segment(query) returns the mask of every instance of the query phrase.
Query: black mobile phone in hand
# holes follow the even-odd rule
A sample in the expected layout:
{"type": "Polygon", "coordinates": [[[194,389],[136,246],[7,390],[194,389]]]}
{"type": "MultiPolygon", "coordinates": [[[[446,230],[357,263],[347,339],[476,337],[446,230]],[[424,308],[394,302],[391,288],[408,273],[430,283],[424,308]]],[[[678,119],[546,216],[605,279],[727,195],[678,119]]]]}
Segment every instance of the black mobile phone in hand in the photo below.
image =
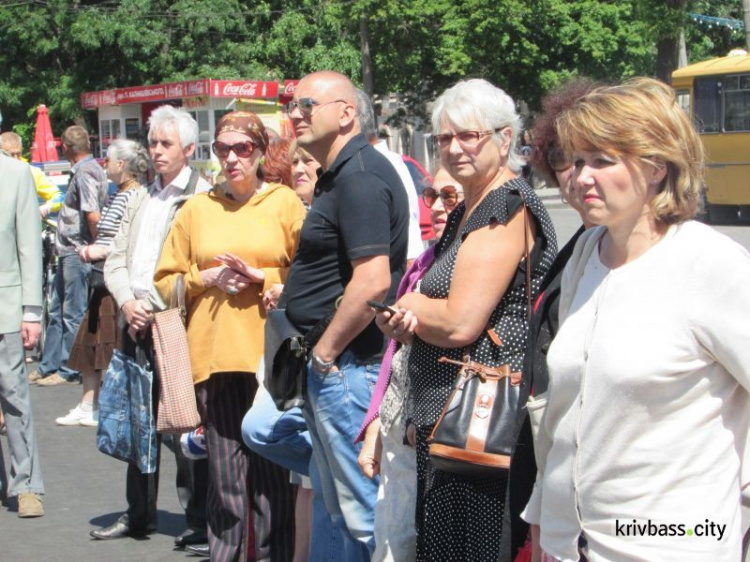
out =
{"type": "Polygon", "coordinates": [[[371,300],[367,300],[367,305],[373,308],[378,311],[382,312],[387,311],[391,313],[391,315],[395,315],[398,311],[392,307],[385,304],[381,302],[371,300]]]}

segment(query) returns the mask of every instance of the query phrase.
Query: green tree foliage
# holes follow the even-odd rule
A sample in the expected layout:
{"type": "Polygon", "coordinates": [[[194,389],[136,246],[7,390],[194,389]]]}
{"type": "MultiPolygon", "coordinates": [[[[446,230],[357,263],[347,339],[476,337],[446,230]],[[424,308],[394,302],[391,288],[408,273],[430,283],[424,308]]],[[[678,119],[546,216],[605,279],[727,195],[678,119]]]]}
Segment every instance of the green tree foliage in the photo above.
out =
{"type": "Polygon", "coordinates": [[[411,95],[410,101],[415,109],[422,106],[424,101],[458,80],[468,76],[485,78],[501,86],[515,97],[535,106],[548,88],[570,74],[582,74],[612,80],[642,72],[649,72],[653,57],[653,44],[643,39],[644,24],[635,18],[631,1],[605,2],[597,0],[466,0],[459,2],[451,0],[374,1],[364,0],[352,4],[350,22],[362,13],[368,14],[374,55],[376,92],[397,91],[411,95]]]}
{"type": "MultiPolygon", "coordinates": [[[[688,47],[688,58],[691,63],[702,61],[713,57],[727,55],[731,49],[745,48],[744,31],[733,31],[727,27],[715,26],[710,27],[690,20],[685,22],[685,30],[688,47]]],[[[728,1],[712,0],[694,0],[688,6],[688,10],[702,15],[743,20],[742,4],[741,0],[728,1]]]]}
{"type": "Polygon", "coordinates": [[[47,103],[56,133],[73,121],[92,118],[78,106],[81,92],[202,77],[266,79],[297,78],[313,70],[333,68],[361,81],[360,25],[363,21],[369,30],[375,93],[399,92],[405,96],[407,114],[418,114],[437,93],[463,77],[485,77],[534,108],[545,92],[566,77],[578,74],[611,81],[638,74],[652,75],[656,67],[657,43],[664,37],[676,37],[685,28],[692,60],[724,54],[733,41],[724,30],[708,30],[691,25],[685,11],[736,18],[741,11],[739,0],[438,0],[0,0],[0,107],[8,125],[28,124],[30,111],[39,103],[47,103]]]}
{"type": "Polygon", "coordinates": [[[315,1],[161,0],[84,1],[80,0],[11,0],[0,3],[0,107],[8,124],[27,122],[26,110],[44,102],[49,108],[54,131],[58,132],[73,121],[92,117],[78,106],[81,92],[206,77],[222,79],[245,78],[263,80],[297,77],[314,69],[337,68],[355,77],[359,68],[357,37],[344,38],[347,32],[340,18],[340,11],[315,1]]]}

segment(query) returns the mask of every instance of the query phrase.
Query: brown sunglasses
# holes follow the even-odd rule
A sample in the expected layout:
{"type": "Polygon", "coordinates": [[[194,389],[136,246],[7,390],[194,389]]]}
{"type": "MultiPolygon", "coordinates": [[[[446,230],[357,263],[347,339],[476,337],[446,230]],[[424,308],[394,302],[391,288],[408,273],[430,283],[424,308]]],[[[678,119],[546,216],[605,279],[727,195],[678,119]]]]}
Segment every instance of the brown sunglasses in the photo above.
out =
{"type": "Polygon", "coordinates": [[[453,186],[444,186],[439,192],[431,187],[424,188],[422,195],[422,199],[428,207],[432,207],[436,201],[438,197],[443,201],[443,204],[451,207],[455,206],[463,197],[463,192],[458,190],[453,186]]]}

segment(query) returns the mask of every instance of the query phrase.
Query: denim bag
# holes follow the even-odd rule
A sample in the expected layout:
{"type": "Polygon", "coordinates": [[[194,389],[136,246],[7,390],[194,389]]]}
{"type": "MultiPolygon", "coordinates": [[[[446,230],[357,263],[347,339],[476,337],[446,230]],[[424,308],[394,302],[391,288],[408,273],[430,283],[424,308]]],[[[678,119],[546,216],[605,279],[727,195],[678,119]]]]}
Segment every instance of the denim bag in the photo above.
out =
{"type": "Polygon", "coordinates": [[[97,433],[97,446],[100,451],[113,457],[135,464],[143,474],[155,473],[157,457],[157,440],[155,422],[152,409],[152,372],[146,367],[140,366],[134,359],[118,350],[114,350],[99,396],[99,421],[97,433]]]}

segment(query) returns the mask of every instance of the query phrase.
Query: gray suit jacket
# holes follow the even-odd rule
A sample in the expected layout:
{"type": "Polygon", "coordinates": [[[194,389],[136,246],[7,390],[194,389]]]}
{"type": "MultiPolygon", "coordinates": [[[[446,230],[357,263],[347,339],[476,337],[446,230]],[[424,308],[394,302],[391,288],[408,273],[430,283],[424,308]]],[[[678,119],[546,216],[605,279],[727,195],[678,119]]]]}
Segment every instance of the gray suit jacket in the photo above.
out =
{"type": "Polygon", "coordinates": [[[42,261],[41,224],[35,187],[29,165],[0,154],[0,312],[0,333],[19,332],[21,327],[23,306],[42,306],[42,261]]]}

